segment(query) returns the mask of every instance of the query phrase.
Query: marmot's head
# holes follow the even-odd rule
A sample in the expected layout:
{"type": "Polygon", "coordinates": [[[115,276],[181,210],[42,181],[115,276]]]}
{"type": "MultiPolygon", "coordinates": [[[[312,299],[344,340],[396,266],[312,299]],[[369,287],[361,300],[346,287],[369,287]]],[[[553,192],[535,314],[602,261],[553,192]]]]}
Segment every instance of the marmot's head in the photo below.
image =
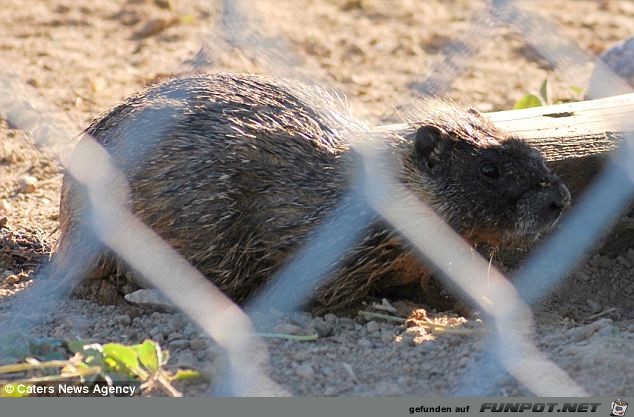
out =
{"type": "Polygon", "coordinates": [[[455,109],[432,115],[429,120],[413,125],[417,129],[411,135],[410,157],[404,167],[402,181],[415,192],[419,191],[424,200],[459,233],[477,243],[496,243],[505,242],[528,243],[533,241],[556,224],[562,213],[570,204],[571,196],[563,182],[547,167],[541,154],[521,140],[499,130],[475,111],[462,112],[455,109]]]}

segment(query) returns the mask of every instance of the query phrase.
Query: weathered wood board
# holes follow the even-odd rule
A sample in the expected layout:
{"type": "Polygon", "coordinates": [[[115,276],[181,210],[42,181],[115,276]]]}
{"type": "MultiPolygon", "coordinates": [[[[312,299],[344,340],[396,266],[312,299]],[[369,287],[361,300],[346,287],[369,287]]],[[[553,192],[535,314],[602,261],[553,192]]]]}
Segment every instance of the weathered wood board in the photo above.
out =
{"type": "Polygon", "coordinates": [[[628,133],[634,134],[634,93],[595,100],[492,113],[485,115],[496,125],[523,138],[541,151],[554,171],[567,183],[573,195],[577,195],[594,177],[611,151],[617,147],[628,133]]]}

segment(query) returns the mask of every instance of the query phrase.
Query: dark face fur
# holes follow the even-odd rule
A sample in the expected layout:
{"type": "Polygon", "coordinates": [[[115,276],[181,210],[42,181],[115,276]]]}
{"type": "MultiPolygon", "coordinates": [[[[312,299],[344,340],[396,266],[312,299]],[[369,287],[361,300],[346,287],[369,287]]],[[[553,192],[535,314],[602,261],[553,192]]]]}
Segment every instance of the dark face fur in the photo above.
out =
{"type": "Polygon", "coordinates": [[[464,113],[458,123],[452,124],[444,120],[436,124],[426,124],[418,128],[414,136],[414,169],[420,170],[434,197],[430,202],[434,209],[457,231],[474,242],[499,243],[504,242],[527,243],[532,242],[555,225],[562,213],[570,204],[570,193],[563,183],[547,168],[541,155],[522,141],[505,135],[476,113],[464,113]]]}

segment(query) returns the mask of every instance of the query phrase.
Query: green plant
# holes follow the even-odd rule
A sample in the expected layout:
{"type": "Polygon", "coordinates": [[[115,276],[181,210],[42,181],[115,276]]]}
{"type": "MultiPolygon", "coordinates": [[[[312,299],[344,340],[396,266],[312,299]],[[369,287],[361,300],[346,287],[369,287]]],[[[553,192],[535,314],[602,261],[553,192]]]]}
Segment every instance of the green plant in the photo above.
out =
{"type": "Polygon", "coordinates": [[[570,90],[575,94],[571,97],[561,98],[554,99],[551,90],[548,79],[544,79],[541,84],[538,93],[530,93],[525,95],[514,104],[513,109],[522,109],[549,105],[583,100],[584,90],[580,87],[571,85],[570,90]]]}
{"type": "MultiPolygon", "coordinates": [[[[199,372],[192,370],[180,370],[173,375],[167,372],[163,367],[169,359],[168,351],[162,351],[158,343],[147,339],[143,343],[130,346],[116,343],[98,344],[88,344],[80,340],[64,342],[67,349],[75,355],[65,360],[56,359],[43,361],[30,357],[23,362],[0,366],[0,377],[18,373],[26,373],[30,376],[21,380],[26,384],[31,384],[73,380],[85,384],[90,384],[99,381],[105,381],[110,385],[115,381],[122,381],[141,382],[140,389],[150,390],[157,387],[172,396],[181,396],[181,393],[172,386],[171,382],[175,380],[197,379],[203,377],[199,372]]],[[[0,397],[7,396],[19,396],[15,392],[9,393],[2,388],[0,392],[0,397]]],[[[11,383],[13,379],[6,379],[0,378],[0,387],[11,383]]]]}

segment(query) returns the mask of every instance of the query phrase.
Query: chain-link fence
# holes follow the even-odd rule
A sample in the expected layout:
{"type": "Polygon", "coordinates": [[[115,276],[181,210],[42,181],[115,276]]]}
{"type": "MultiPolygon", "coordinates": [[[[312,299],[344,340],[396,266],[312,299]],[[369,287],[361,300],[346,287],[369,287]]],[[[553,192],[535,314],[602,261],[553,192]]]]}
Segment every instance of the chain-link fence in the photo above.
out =
{"type": "MultiPolygon", "coordinates": [[[[534,342],[531,305],[549,295],[614,221],[631,200],[634,184],[632,138],[628,136],[601,174],[569,212],[558,230],[546,239],[516,273],[512,284],[484,258],[473,254],[467,243],[395,178],[381,170],[365,169],[360,172],[343,204],[313,232],[307,244],[275,275],[270,284],[248,307],[259,310],[271,307],[285,311],[297,310],[310,298],[312,290],[330,274],[341,254],[356,243],[362,229],[377,215],[394,228],[417,249],[426,263],[434,265],[440,278],[459,288],[475,307],[486,314],[491,331],[491,354],[475,364],[470,373],[482,383],[460,391],[467,394],[486,394],[503,367],[534,394],[545,396],[583,396],[585,391],[541,352],[534,342]]],[[[126,175],[118,171],[107,152],[94,140],[86,136],[79,144],[71,160],[64,163],[66,172],[85,188],[87,237],[76,250],[83,256],[66,270],[65,280],[40,282],[13,304],[14,329],[24,328],[45,315],[81,277],[102,245],[114,252],[186,314],[224,348],[227,357],[225,377],[218,383],[218,393],[225,395],[275,395],[282,391],[260,370],[267,360],[266,347],[252,330],[248,315],[218,290],[198,271],[129,210],[126,175]]],[[[517,26],[531,45],[561,72],[573,71],[594,60],[558,32],[555,26],[510,0],[495,0],[472,18],[470,31],[447,46],[444,60],[424,79],[413,85],[420,95],[439,95],[445,92],[479,49],[491,41],[491,26],[503,24],[517,26]]],[[[244,2],[224,0],[218,32],[201,49],[193,67],[208,63],[228,45],[249,50],[264,61],[273,75],[310,81],[310,76],[301,70],[301,62],[283,41],[263,36],[243,11],[244,2]]],[[[56,142],[64,143],[72,135],[53,119],[53,112],[18,79],[0,74],[1,92],[0,107],[11,124],[29,132],[39,146],[49,147],[56,142]]],[[[390,165],[383,155],[364,145],[362,137],[373,136],[379,141],[386,131],[374,130],[361,121],[350,118],[346,134],[367,167],[390,165]]],[[[157,128],[150,136],[160,138],[162,129],[169,129],[169,105],[164,111],[150,112],[139,126],[157,128]]],[[[624,83],[610,71],[602,68],[604,89],[624,83]]],[[[120,137],[121,143],[138,143],[139,128],[132,127],[120,137]]],[[[328,103],[314,98],[311,103],[329,112],[328,103]]],[[[128,158],[136,158],[139,153],[128,148],[128,158]]],[[[51,270],[48,266],[40,272],[43,277],[51,270]]]]}

